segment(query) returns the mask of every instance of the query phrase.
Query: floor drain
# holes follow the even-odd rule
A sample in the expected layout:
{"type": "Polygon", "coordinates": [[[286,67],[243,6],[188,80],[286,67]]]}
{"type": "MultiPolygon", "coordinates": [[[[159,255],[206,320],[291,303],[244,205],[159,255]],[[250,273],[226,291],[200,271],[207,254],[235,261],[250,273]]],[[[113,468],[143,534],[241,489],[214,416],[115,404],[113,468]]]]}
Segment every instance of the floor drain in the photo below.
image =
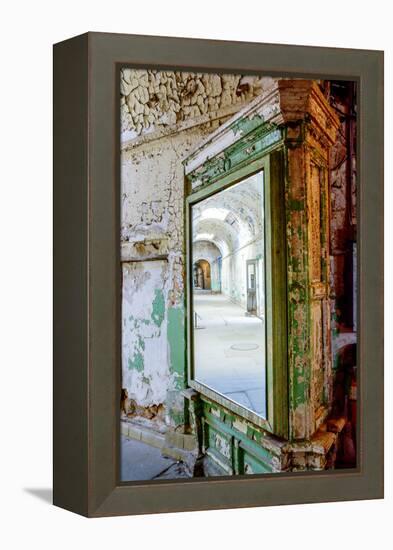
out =
{"type": "Polygon", "coordinates": [[[255,350],[259,348],[259,345],[255,344],[251,344],[244,343],[246,344],[235,344],[231,346],[232,351],[233,350],[240,351],[251,351],[255,350]]]}

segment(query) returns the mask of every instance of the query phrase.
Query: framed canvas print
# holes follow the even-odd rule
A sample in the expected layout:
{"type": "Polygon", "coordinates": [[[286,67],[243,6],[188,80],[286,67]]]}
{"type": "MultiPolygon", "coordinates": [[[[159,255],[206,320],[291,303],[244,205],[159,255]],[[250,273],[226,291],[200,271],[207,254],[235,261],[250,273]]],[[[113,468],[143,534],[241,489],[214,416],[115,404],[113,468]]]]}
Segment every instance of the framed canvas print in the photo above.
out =
{"type": "Polygon", "coordinates": [[[54,45],[54,503],[89,517],[359,499],[382,498],[383,492],[383,56],[382,52],[91,33],[54,45]]]}

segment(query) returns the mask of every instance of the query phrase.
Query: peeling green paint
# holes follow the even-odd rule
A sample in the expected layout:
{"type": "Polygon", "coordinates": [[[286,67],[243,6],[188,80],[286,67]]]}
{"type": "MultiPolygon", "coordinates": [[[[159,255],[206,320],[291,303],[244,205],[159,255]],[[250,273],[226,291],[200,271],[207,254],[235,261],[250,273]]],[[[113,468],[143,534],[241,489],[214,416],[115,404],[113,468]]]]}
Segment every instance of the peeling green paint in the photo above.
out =
{"type": "Polygon", "coordinates": [[[137,370],[139,372],[143,371],[144,367],[144,360],[143,356],[140,351],[138,351],[134,353],[133,359],[129,358],[128,361],[128,368],[131,369],[137,370]]]}
{"type": "Polygon", "coordinates": [[[145,350],[145,343],[142,337],[140,336],[142,335],[138,335],[138,345],[140,349],[145,350]]]}
{"type": "Polygon", "coordinates": [[[165,316],[165,302],[163,292],[161,289],[155,289],[155,297],[152,303],[152,313],[151,317],[153,322],[159,327],[161,326],[165,316]]]}
{"type": "MultiPolygon", "coordinates": [[[[271,192],[273,206],[280,205],[284,198],[282,220],[274,209],[272,219],[282,223],[282,241],[276,224],[271,243],[286,247],[286,280],[281,287],[275,286],[278,297],[285,298],[285,307],[278,312],[285,321],[285,328],[268,335],[268,350],[276,341],[273,356],[283,360],[285,371],[279,374],[274,370],[274,388],[268,379],[269,404],[275,415],[288,409],[285,427],[289,419],[289,430],[288,439],[307,438],[312,432],[313,412],[317,397],[313,395],[315,380],[324,375],[323,371],[317,374],[312,370],[318,332],[314,329],[316,322],[311,308],[315,290],[314,283],[325,283],[328,287],[329,257],[324,255],[329,244],[328,237],[329,195],[321,185],[320,221],[319,226],[309,217],[309,163],[317,158],[318,150],[309,151],[309,132],[315,131],[315,124],[310,124],[305,113],[306,122],[287,123],[282,129],[264,124],[262,118],[246,117],[233,123],[230,128],[238,140],[224,150],[212,157],[208,157],[204,164],[187,177],[196,193],[203,193],[203,187],[212,185],[211,189],[217,191],[220,184],[228,184],[236,173],[240,176],[248,164],[268,155],[267,181],[271,181],[273,191],[279,187],[279,191],[271,192]],[[310,262],[319,257],[312,248],[313,237],[309,229],[321,234],[321,281],[311,279],[310,262]],[[276,403],[286,403],[281,410],[276,403]],[[281,190],[281,183],[285,184],[285,189],[281,190]],[[274,151],[281,146],[283,151],[274,151]]],[[[268,434],[247,424],[246,436],[234,424],[235,417],[222,407],[206,402],[203,396],[204,446],[218,454],[222,451],[217,443],[216,435],[227,436],[232,447],[233,461],[231,465],[236,473],[244,473],[246,463],[254,473],[262,470],[267,462],[273,469],[273,446],[282,464],[274,466],[281,470],[287,467],[283,456],[287,451],[271,444],[268,434]],[[266,456],[261,455],[266,444],[266,456]]],[[[327,160],[319,155],[316,164],[322,166],[327,160]]],[[[333,327],[333,338],[337,337],[337,328],[333,327]]],[[[279,262],[274,254],[272,264],[279,262]]],[[[331,353],[327,347],[326,358],[331,353]]],[[[321,150],[326,147],[322,142],[321,150]]]]}
{"type": "Polygon", "coordinates": [[[176,386],[180,388],[184,387],[185,381],[185,345],[184,312],[184,307],[168,308],[168,321],[167,334],[170,351],[170,371],[176,375],[176,386]]]}
{"type": "MultiPolygon", "coordinates": [[[[305,204],[304,200],[300,200],[292,199],[293,200],[288,200],[288,206],[291,210],[300,212],[304,211],[305,205],[305,204]]],[[[299,232],[301,231],[301,228],[298,228],[299,232]]]]}
{"type": "Polygon", "coordinates": [[[288,280],[288,329],[289,399],[291,415],[292,436],[294,432],[294,425],[300,414],[304,409],[309,400],[310,376],[308,365],[309,359],[309,344],[310,340],[309,327],[310,320],[307,265],[308,265],[307,221],[304,215],[306,206],[303,194],[305,189],[297,189],[293,184],[292,177],[296,178],[297,174],[291,174],[290,166],[294,165],[297,161],[296,153],[286,152],[285,202],[287,225],[287,258],[288,280]]]}
{"type": "Polygon", "coordinates": [[[169,409],[169,414],[172,421],[175,426],[179,426],[183,424],[185,419],[184,411],[180,411],[175,409],[169,409]]]}
{"type": "MultiPolygon", "coordinates": [[[[253,130],[262,126],[264,122],[264,118],[257,114],[256,115],[238,119],[231,125],[231,129],[232,129],[235,136],[240,135],[238,136],[243,136],[247,134],[253,130]]],[[[272,125],[266,125],[270,129],[272,125]]]]}
{"type": "Polygon", "coordinates": [[[279,143],[282,139],[282,131],[273,124],[265,123],[261,124],[261,120],[259,116],[255,116],[247,122],[241,122],[233,127],[234,134],[239,133],[248,136],[237,141],[222,153],[215,156],[208,160],[200,167],[187,176],[192,185],[196,183],[202,186],[208,185],[222,177],[226,174],[240,168],[265,154],[269,148],[279,143]]]}
{"type": "Polygon", "coordinates": [[[239,432],[233,424],[237,421],[243,421],[243,419],[234,414],[217,407],[211,402],[203,399],[203,415],[205,419],[203,439],[205,447],[212,451],[212,456],[219,458],[220,461],[233,467],[236,474],[245,474],[244,465],[245,460],[254,462],[255,470],[262,473],[275,471],[273,464],[274,457],[279,456],[280,450],[269,449],[264,446],[265,442],[262,432],[255,428],[247,427],[247,433],[239,432]],[[226,442],[230,450],[230,455],[223,453],[222,442],[226,442]],[[217,413],[212,413],[214,409],[217,413]]]}

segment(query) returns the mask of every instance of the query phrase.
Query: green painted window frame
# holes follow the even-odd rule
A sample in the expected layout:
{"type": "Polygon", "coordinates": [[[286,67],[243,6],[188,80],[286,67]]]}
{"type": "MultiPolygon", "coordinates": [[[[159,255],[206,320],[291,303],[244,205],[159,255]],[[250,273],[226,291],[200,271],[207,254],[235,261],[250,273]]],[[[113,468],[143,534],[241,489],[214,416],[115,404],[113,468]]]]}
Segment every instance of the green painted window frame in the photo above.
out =
{"type": "Polygon", "coordinates": [[[287,309],[285,215],[285,157],[283,145],[266,153],[260,158],[251,161],[195,191],[191,191],[185,198],[186,301],[187,361],[187,371],[188,385],[200,393],[243,418],[273,434],[288,439],[288,369],[287,346],[287,309]],[[265,304],[266,356],[267,360],[266,377],[266,419],[234,402],[195,379],[193,335],[194,318],[191,292],[192,286],[192,222],[191,209],[194,204],[241,181],[246,178],[263,170],[265,225],[265,283],[266,293],[265,304]]]}

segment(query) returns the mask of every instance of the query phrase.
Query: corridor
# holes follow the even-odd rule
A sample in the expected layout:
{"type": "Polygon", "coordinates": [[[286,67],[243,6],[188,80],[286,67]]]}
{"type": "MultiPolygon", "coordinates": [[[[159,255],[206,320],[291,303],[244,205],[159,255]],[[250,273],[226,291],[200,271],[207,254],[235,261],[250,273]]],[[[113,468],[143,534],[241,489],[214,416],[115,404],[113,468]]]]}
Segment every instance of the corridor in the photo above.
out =
{"type": "Polygon", "coordinates": [[[197,327],[194,331],[195,347],[197,351],[195,359],[195,379],[229,398],[233,401],[253,411],[262,416],[266,416],[265,376],[264,321],[254,316],[246,316],[244,309],[234,303],[224,295],[195,291],[194,296],[194,310],[197,314],[197,327]]]}

